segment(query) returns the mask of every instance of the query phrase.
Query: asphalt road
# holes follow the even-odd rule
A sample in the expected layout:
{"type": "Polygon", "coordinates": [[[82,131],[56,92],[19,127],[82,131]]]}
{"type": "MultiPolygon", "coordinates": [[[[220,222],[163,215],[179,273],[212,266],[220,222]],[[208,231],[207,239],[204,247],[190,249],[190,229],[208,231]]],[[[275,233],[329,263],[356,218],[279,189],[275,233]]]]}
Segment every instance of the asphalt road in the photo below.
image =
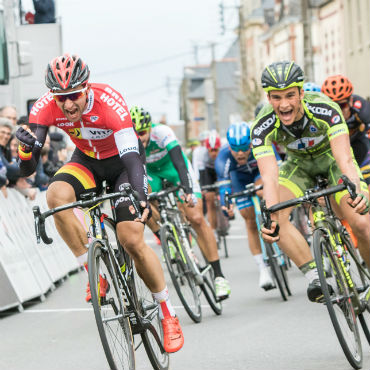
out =
{"type": "MultiPolygon", "coordinates": [[[[258,287],[258,272],[247,246],[247,239],[242,221],[238,218],[233,224],[228,242],[230,254],[228,259],[222,258],[222,266],[224,273],[231,283],[232,295],[224,304],[222,316],[215,316],[205,302],[203,308],[203,321],[199,324],[193,323],[181,306],[174,290],[169,282],[172,299],[182,324],[185,337],[185,345],[181,351],[171,355],[170,370],[201,370],[205,369],[222,370],[243,370],[247,369],[260,370],[344,370],[351,369],[338,343],[325,306],[311,303],[306,298],[306,280],[295,267],[288,273],[293,294],[287,303],[282,301],[277,290],[265,292],[258,287]]],[[[100,342],[92,310],[84,301],[87,276],[82,272],[71,276],[54,291],[49,294],[44,302],[29,304],[23,313],[14,312],[0,316],[0,370],[106,370],[108,366],[100,342]]],[[[152,369],[143,349],[139,348],[136,356],[137,370],[152,369]]],[[[370,369],[369,346],[363,336],[364,369],[370,369]]],[[[158,250],[149,233],[147,238],[152,246],[158,250]]]]}

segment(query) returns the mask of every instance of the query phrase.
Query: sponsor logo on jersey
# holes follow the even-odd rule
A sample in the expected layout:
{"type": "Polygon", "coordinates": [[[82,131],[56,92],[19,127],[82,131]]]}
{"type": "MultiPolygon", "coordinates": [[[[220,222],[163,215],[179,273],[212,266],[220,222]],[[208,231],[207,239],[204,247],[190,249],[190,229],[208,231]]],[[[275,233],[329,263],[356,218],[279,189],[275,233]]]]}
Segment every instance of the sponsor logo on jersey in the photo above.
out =
{"type": "Polygon", "coordinates": [[[110,136],[113,132],[113,131],[109,129],[91,128],[84,128],[82,129],[83,133],[83,138],[88,139],[95,140],[99,140],[104,139],[110,136]]]}
{"type": "Polygon", "coordinates": [[[79,139],[82,139],[81,130],[80,128],[75,128],[71,129],[68,129],[68,134],[72,137],[79,139]]]}
{"type": "Polygon", "coordinates": [[[270,127],[271,125],[275,123],[275,114],[273,114],[270,118],[258,125],[258,127],[254,129],[253,133],[258,136],[264,131],[270,127]]]}
{"type": "Polygon", "coordinates": [[[292,149],[299,150],[303,150],[314,147],[315,146],[319,144],[323,141],[325,140],[326,136],[325,135],[321,135],[317,137],[306,137],[300,138],[300,139],[290,143],[287,146],[287,148],[292,149]]]}
{"type": "Polygon", "coordinates": [[[317,126],[312,125],[311,124],[309,128],[310,132],[314,133],[318,131],[319,130],[315,127],[317,126]]]}
{"type": "Polygon", "coordinates": [[[122,156],[127,153],[130,152],[138,152],[138,148],[135,146],[131,146],[133,147],[128,147],[120,149],[119,154],[121,156],[122,156]]]}
{"type": "Polygon", "coordinates": [[[95,122],[100,118],[97,116],[91,116],[90,119],[91,122],[95,122]]]}
{"type": "Polygon", "coordinates": [[[306,104],[307,107],[312,113],[320,115],[331,116],[333,112],[331,109],[323,108],[325,107],[316,106],[312,106],[307,103],[306,104]]]}
{"type": "Polygon", "coordinates": [[[120,198],[116,200],[115,204],[115,208],[117,208],[118,205],[123,202],[129,202],[130,200],[130,198],[128,197],[120,197],[120,198]]]}
{"type": "Polygon", "coordinates": [[[73,127],[75,123],[73,122],[60,122],[62,123],[57,123],[56,126],[59,127],[73,127]]]}
{"type": "Polygon", "coordinates": [[[362,102],[360,100],[356,100],[353,105],[355,108],[360,109],[362,108],[362,102]]]}
{"type": "Polygon", "coordinates": [[[262,142],[263,141],[259,138],[255,138],[252,140],[252,144],[256,146],[261,144],[262,142]]]}
{"type": "Polygon", "coordinates": [[[338,114],[334,116],[333,116],[331,120],[332,123],[335,124],[339,123],[341,119],[339,115],[338,114]]]}
{"type": "Polygon", "coordinates": [[[65,121],[68,119],[65,117],[58,117],[57,116],[56,121],[65,121]]]}
{"type": "Polygon", "coordinates": [[[126,108],[125,104],[122,98],[115,92],[111,89],[107,87],[107,88],[104,89],[110,94],[103,93],[100,97],[100,101],[101,100],[107,104],[114,111],[115,111],[122,121],[124,121],[125,117],[129,115],[126,108]]]}
{"type": "Polygon", "coordinates": [[[36,116],[39,111],[52,101],[53,101],[53,97],[51,93],[49,92],[44,95],[37,101],[34,104],[31,110],[30,114],[36,116]]]}
{"type": "Polygon", "coordinates": [[[41,144],[38,140],[36,140],[34,145],[39,147],[42,148],[43,146],[42,142],[41,144]]]}

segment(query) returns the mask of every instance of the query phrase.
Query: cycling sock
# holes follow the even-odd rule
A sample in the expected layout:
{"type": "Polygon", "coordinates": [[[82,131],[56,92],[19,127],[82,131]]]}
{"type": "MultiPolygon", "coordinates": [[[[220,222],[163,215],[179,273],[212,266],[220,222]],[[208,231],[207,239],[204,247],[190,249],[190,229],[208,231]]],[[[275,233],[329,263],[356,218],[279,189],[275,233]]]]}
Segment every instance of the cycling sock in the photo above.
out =
{"type": "Polygon", "coordinates": [[[212,266],[215,276],[215,278],[219,277],[223,277],[224,279],[224,275],[222,273],[220,264],[220,260],[215,260],[217,261],[210,262],[211,267],[212,266]]]}
{"type": "Polygon", "coordinates": [[[160,231],[159,230],[155,232],[152,233],[159,239],[160,240],[161,240],[160,235],[160,231]]]}
{"type": "Polygon", "coordinates": [[[88,256],[88,252],[86,251],[85,253],[77,257],[76,257],[81,267],[82,265],[87,273],[88,270],[87,263],[88,256]]]}
{"type": "Polygon", "coordinates": [[[256,263],[259,269],[259,271],[260,271],[266,268],[266,266],[263,258],[263,254],[261,253],[253,256],[256,263]]]}
{"type": "Polygon", "coordinates": [[[175,311],[171,303],[169,298],[169,294],[167,286],[166,285],[165,289],[160,292],[154,293],[152,291],[152,295],[155,300],[159,303],[159,313],[160,319],[172,317],[176,317],[175,311]]]}
{"type": "Polygon", "coordinates": [[[317,269],[316,264],[314,260],[312,260],[300,266],[299,268],[301,271],[309,281],[310,283],[314,280],[319,278],[317,269]]]}

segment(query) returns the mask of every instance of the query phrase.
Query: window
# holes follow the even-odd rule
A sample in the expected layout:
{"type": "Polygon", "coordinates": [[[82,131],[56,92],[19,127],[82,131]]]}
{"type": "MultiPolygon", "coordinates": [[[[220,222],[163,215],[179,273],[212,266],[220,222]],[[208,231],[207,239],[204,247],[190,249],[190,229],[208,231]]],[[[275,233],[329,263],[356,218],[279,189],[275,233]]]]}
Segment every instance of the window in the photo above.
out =
{"type": "Polygon", "coordinates": [[[0,11],[0,84],[8,84],[9,79],[8,64],[7,46],[6,39],[5,26],[4,17],[4,13],[0,11]]]}

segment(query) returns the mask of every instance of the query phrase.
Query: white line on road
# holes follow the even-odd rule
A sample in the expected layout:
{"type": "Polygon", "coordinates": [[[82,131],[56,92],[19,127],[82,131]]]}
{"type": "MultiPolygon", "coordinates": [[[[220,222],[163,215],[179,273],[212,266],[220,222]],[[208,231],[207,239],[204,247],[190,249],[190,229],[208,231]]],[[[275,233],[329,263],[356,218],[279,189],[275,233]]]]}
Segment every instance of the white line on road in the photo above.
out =
{"type": "MultiPolygon", "coordinates": [[[[60,309],[27,309],[23,312],[26,313],[52,313],[71,312],[88,312],[93,311],[93,308],[62,308],[60,309]]],[[[182,306],[174,306],[175,309],[184,309],[184,307],[182,306]]],[[[210,306],[208,305],[201,305],[202,308],[210,308],[210,306]]]]}

